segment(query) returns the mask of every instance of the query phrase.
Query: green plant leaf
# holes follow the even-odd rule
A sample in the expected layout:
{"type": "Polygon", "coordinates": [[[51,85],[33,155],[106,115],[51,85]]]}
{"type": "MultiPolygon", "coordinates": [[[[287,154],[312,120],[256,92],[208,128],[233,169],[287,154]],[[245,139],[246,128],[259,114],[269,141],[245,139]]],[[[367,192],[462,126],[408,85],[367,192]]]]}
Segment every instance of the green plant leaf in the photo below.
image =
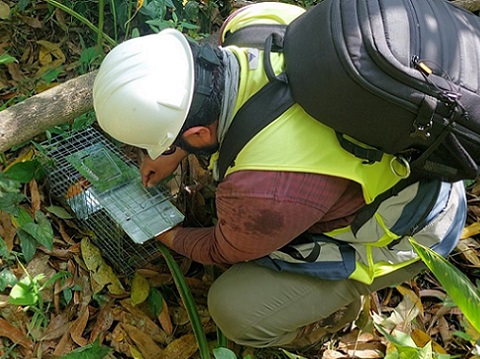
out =
{"type": "Polygon", "coordinates": [[[15,257],[9,250],[3,238],[0,235],[0,258],[2,258],[4,260],[13,260],[15,257]]]}
{"type": "Polygon", "coordinates": [[[34,220],[26,209],[22,207],[18,207],[18,213],[14,216],[13,221],[17,228],[22,228],[29,223],[34,223],[34,220]]]}
{"type": "Polygon", "coordinates": [[[53,205],[45,208],[47,211],[53,214],[57,217],[63,219],[70,219],[74,218],[67,210],[62,207],[53,205]]]}
{"type": "Polygon", "coordinates": [[[7,177],[5,173],[0,171],[0,190],[5,192],[18,193],[20,190],[20,183],[11,179],[7,177]]]}
{"type": "Polygon", "coordinates": [[[14,274],[8,269],[5,269],[0,272],[0,291],[3,292],[7,287],[11,286],[13,287],[18,281],[18,280],[14,274]]]}
{"type": "Polygon", "coordinates": [[[12,193],[0,191],[0,210],[2,210],[6,212],[14,215],[18,213],[18,203],[20,203],[24,198],[23,194],[17,193],[12,193]]]}
{"type": "Polygon", "coordinates": [[[37,223],[28,223],[20,228],[29,234],[40,244],[51,250],[53,249],[53,240],[54,236],[53,231],[51,224],[48,219],[43,212],[37,211],[35,216],[36,216],[37,223]]]}
{"type": "Polygon", "coordinates": [[[14,286],[10,292],[9,299],[9,303],[14,305],[27,306],[35,305],[39,299],[39,294],[36,281],[27,276],[21,280],[14,286]]]}
{"type": "Polygon", "coordinates": [[[56,273],[47,280],[46,281],[40,288],[40,290],[43,290],[54,284],[59,279],[71,277],[73,275],[69,272],[65,271],[61,271],[56,273]]]}
{"type": "Polygon", "coordinates": [[[237,357],[234,352],[227,348],[222,347],[218,347],[213,349],[213,354],[215,359],[237,359],[237,357]]]}
{"type": "Polygon", "coordinates": [[[478,290],[471,282],[467,276],[445,259],[430,249],[418,243],[411,239],[410,241],[413,247],[420,257],[442,285],[448,294],[453,300],[476,330],[480,332],[480,311],[478,311],[480,304],[480,295],[478,290]]]}
{"type": "Polygon", "coordinates": [[[20,245],[25,261],[28,262],[32,259],[36,251],[36,244],[35,240],[31,235],[24,231],[20,229],[16,231],[18,232],[17,233],[20,238],[20,245]]]}
{"type": "Polygon", "coordinates": [[[190,320],[194,334],[198,344],[200,357],[203,359],[210,359],[210,353],[206,337],[194,298],[188,286],[180,269],[166,246],[159,243],[158,247],[168,266],[174,280],[176,286],[184,304],[190,320]]]}
{"type": "Polygon", "coordinates": [[[59,75],[65,72],[63,68],[61,67],[57,67],[59,68],[53,68],[46,71],[41,77],[42,80],[47,84],[49,84],[58,79],[59,75]]]}
{"type": "Polygon", "coordinates": [[[40,166],[40,163],[36,160],[28,160],[30,161],[19,162],[10,167],[7,171],[5,171],[6,175],[11,179],[17,181],[21,183],[28,183],[34,177],[36,172],[40,166]]]}
{"type": "Polygon", "coordinates": [[[16,60],[15,58],[11,56],[6,53],[0,55],[0,65],[5,64],[7,64],[16,62],[16,60]]]}
{"type": "Polygon", "coordinates": [[[96,341],[85,346],[80,348],[78,348],[67,354],[61,357],[61,359],[102,359],[106,357],[111,350],[111,349],[105,346],[100,345],[98,339],[96,341]]]}
{"type": "Polygon", "coordinates": [[[163,306],[163,297],[161,293],[158,289],[154,288],[151,288],[150,291],[147,301],[149,309],[153,317],[158,317],[162,310],[163,306]]]}
{"type": "Polygon", "coordinates": [[[24,11],[29,4],[30,4],[31,0],[19,0],[17,6],[20,11],[24,11]]]}

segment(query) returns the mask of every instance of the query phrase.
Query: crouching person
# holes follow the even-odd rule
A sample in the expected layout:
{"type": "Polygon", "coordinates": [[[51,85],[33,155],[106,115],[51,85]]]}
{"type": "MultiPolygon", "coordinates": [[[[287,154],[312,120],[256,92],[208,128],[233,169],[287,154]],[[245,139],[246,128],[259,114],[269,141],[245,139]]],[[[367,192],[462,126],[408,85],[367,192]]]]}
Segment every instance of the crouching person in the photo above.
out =
{"type": "MultiPolygon", "coordinates": [[[[141,168],[143,183],[150,186],[172,173],[186,155],[200,153],[211,156],[211,171],[219,181],[216,192],[217,224],[209,228],[187,228],[179,226],[156,238],[175,251],[200,263],[231,265],[215,282],[209,291],[208,304],[212,318],[229,339],[239,344],[255,347],[277,346],[297,349],[319,341],[327,334],[336,331],[355,319],[359,310],[361,297],[378,290],[413,278],[424,268],[409,242],[411,238],[445,256],[455,247],[466,219],[466,203],[463,183],[446,183],[433,179],[405,182],[409,170],[392,156],[384,155],[381,161],[368,165],[339,146],[334,130],[309,117],[298,104],[294,104],[244,145],[221,179],[216,160],[227,148],[223,146],[227,134],[234,137],[242,126],[232,126],[236,114],[253,94],[259,91],[268,81],[262,63],[255,60],[252,49],[234,46],[220,47],[196,44],[176,30],[168,29],[159,33],[126,41],[112,50],[103,61],[94,84],[94,105],[99,124],[105,131],[118,140],[144,149],[148,154],[141,168]]],[[[287,23],[304,11],[292,5],[263,3],[242,10],[243,16],[287,23]]],[[[272,54],[272,65],[277,72],[284,67],[282,53],[272,54]]]]}

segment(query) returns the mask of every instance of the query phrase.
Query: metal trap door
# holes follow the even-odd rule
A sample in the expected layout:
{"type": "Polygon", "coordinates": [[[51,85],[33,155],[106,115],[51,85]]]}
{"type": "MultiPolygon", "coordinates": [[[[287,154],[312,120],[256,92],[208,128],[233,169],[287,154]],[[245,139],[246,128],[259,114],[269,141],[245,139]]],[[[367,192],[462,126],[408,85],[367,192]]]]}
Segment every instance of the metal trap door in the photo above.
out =
{"type": "Polygon", "coordinates": [[[142,243],[160,234],[178,224],[183,220],[183,216],[179,210],[169,202],[168,198],[165,193],[157,188],[148,189],[143,186],[139,178],[105,192],[98,194],[99,203],[123,229],[135,243],[142,243]]]}

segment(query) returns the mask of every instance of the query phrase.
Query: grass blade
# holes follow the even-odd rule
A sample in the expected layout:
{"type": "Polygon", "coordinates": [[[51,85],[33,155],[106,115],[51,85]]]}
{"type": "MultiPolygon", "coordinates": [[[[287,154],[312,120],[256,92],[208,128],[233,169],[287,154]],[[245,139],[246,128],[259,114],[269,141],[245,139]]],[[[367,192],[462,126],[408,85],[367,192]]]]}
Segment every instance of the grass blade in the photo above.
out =
{"type": "Polygon", "coordinates": [[[480,311],[478,311],[480,304],[480,295],[478,290],[471,282],[467,276],[441,256],[436,253],[432,250],[418,243],[411,239],[410,241],[413,247],[420,257],[442,285],[448,294],[477,331],[480,331],[480,311]]]}
{"type": "Polygon", "coordinates": [[[210,359],[210,354],[208,344],[202,325],[194,299],[181,271],[168,249],[163,244],[159,243],[159,248],[170,270],[177,288],[187,311],[193,328],[193,331],[199,347],[199,352],[202,359],[210,359]]]}

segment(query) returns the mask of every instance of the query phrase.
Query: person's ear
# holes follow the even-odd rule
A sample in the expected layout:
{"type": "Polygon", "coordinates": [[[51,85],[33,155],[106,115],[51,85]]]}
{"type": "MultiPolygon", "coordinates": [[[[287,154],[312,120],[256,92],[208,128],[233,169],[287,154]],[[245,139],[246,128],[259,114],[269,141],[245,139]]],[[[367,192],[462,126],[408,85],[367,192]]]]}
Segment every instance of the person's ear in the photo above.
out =
{"type": "Polygon", "coordinates": [[[195,126],[190,128],[183,133],[183,137],[190,145],[195,146],[201,146],[210,145],[215,137],[215,135],[209,127],[203,126],[195,126]]]}

